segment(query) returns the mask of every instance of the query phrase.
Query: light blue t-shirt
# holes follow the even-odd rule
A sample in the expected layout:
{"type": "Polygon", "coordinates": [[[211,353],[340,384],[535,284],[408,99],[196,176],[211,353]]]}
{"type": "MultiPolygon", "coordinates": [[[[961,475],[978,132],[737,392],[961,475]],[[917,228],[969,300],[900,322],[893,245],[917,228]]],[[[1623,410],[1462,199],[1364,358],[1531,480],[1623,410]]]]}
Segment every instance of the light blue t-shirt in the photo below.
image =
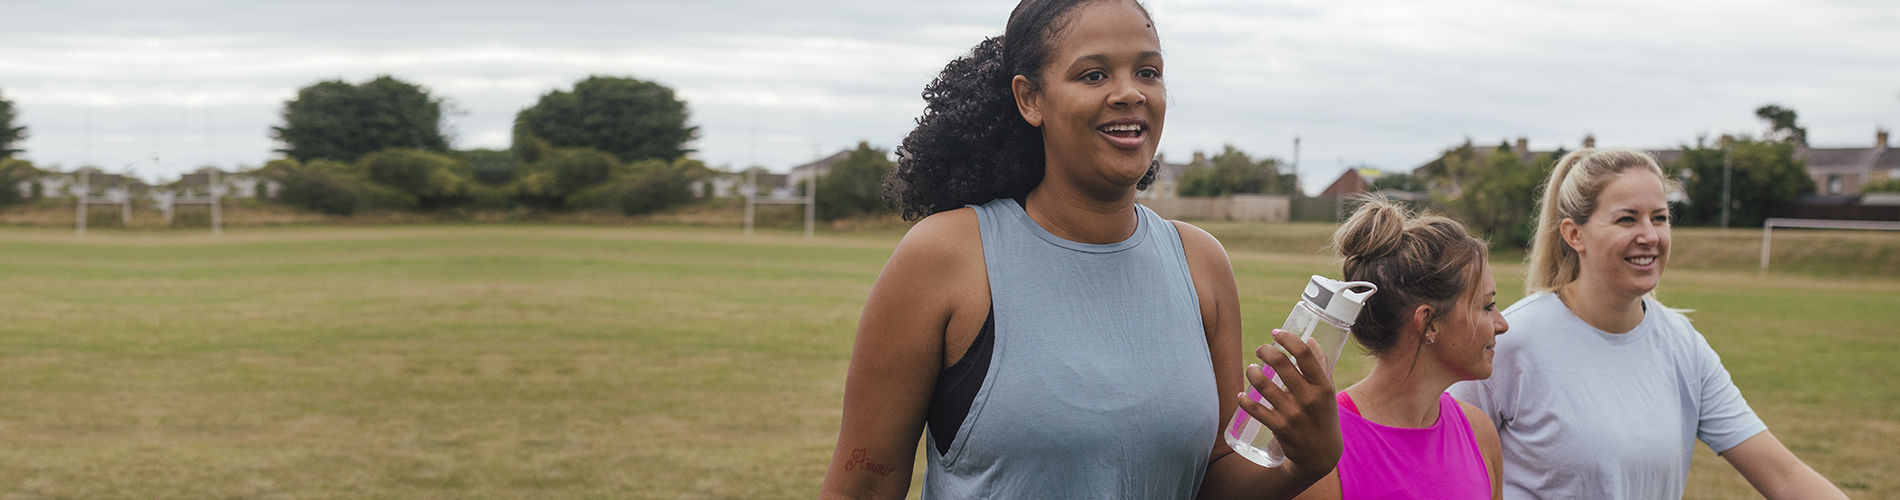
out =
{"type": "Polygon", "coordinates": [[[1522,299],[1503,313],[1512,328],[1498,339],[1492,375],[1487,380],[1458,382],[1449,390],[1456,398],[1481,408],[1498,427],[1503,455],[1503,494],[1506,499],[1555,498],[1634,499],[1682,498],[1696,439],[1720,453],[1768,429],[1747,404],[1714,351],[1686,317],[1646,297],[1644,320],[1632,331],[1616,335],[1595,329],[1573,314],[1555,294],[1541,293],[1522,299]]]}

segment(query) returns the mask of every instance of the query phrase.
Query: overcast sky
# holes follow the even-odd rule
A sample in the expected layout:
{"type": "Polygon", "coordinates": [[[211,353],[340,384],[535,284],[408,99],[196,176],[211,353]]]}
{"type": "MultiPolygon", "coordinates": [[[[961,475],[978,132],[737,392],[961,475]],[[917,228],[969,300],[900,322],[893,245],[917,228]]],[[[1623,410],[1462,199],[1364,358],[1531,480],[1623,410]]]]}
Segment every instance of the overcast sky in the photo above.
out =
{"type": "MultiPolygon", "coordinates": [[[[157,181],[200,166],[253,167],[276,155],[268,130],[298,88],[329,78],[360,82],[384,73],[422,85],[455,105],[447,122],[456,148],[505,148],[513,115],[543,94],[594,74],[638,77],[668,85],[686,100],[701,137],[692,145],[710,165],[737,168],[755,164],[779,171],[861,141],[894,148],[921,109],[920,89],[952,58],[1002,29],[1014,2],[1002,1],[759,0],[467,2],[63,1],[0,0],[0,94],[15,102],[31,134],[24,155],[43,166],[125,168],[157,181]]],[[[1877,126],[1900,127],[1900,2],[1889,0],[1554,1],[1150,0],[1167,58],[1170,113],[1161,150],[1173,162],[1229,143],[1257,156],[1291,157],[1294,137],[1302,137],[1301,172],[1311,190],[1351,164],[1406,170],[1469,138],[1482,145],[1526,136],[1534,149],[1575,148],[1588,133],[1602,146],[1670,147],[1722,132],[1761,132],[1752,110],[1770,102],[1796,109],[1816,146],[1870,146],[1877,126]]]]}

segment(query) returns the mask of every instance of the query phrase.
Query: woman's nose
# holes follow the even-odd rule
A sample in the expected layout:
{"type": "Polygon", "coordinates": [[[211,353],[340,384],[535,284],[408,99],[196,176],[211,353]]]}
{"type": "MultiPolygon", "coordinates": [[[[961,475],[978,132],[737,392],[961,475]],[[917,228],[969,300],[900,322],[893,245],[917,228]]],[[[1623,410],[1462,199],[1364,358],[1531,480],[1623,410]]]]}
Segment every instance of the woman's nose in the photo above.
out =
{"type": "Polygon", "coordinates": [[[1110,96],[1110,102],[1111,106],[1121,108],[1140,106],[1145,103],[1146,99],[1145,95],[1135,85],[1129,84],[1124,84],[1119,87],[1115,93],[1110,96]]]}

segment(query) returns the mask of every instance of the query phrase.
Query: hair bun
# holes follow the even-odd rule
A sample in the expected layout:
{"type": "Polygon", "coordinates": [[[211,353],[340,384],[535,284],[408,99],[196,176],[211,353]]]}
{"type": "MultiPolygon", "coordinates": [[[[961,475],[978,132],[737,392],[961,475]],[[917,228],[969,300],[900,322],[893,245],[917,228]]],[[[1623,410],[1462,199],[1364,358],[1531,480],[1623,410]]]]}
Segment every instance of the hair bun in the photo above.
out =
{"type": "Polygon", "coordinates": [[[1376,258],[1397,252],[1402,247],[1405,225],[1408,215],[1404,209],[1387,201],[1376,199],[1363,199],[1353,214],[1334,234],[1332,243],[1338,256],[1346,259],[1359,260],[1376,258]]]}

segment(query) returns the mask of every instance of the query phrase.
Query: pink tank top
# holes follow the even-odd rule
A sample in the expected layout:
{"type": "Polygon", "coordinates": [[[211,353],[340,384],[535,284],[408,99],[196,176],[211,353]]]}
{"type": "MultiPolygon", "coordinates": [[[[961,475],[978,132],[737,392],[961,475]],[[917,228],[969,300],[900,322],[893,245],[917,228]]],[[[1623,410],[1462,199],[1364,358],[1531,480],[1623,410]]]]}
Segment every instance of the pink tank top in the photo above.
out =
{"type": "Polygon", "coordinates": [[[1342,500],[1375,499],[1490,499],[1492,494],[1489,474],[1468,421],[1454,397],[1441,393],[1439,419],[1432,427],[1418,429],[1390,427],[1371,422],[1362,417],[1346,391],[1337,394],[1344,450],[1337,467],[1340,483],[1342,500]]]}

